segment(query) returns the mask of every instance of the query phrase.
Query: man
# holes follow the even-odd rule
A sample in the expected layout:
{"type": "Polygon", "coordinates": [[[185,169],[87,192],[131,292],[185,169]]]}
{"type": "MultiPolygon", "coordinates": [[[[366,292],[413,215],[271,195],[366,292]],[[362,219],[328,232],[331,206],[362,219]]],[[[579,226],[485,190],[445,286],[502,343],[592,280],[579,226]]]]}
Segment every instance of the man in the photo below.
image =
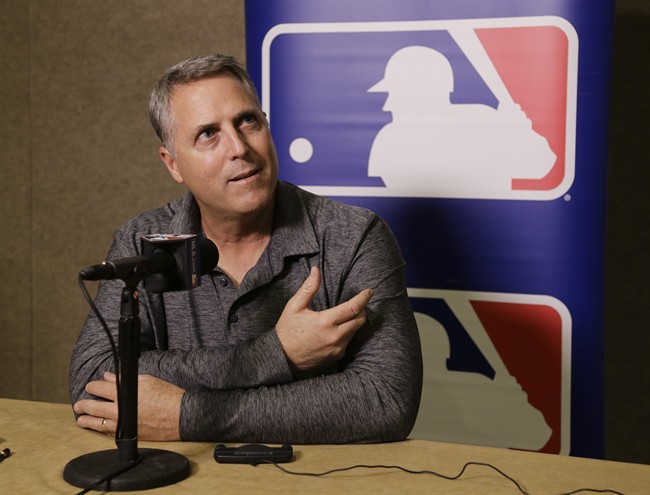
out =
{"type": "MultiPolygon", "coordinates": [[[[233,58],[219,55],[190,59],[169,69],[152,91],[149,116],[162,143],[159,154],[174,180],[189,187],[188,195],[157,210],[140,215],[116,232],[107,260],[140,255],[140,236],[153,233],[199,233],[214,241],[220,253],[218,267],[203,277],[201,286],[191,291],[156,294],[140,292],[143,350],[139,363],[138,433],[140,439],[285,443],[329,443],[393,441],[406,438],[415,422],[421,392],[422,366],[417,329],[405,290],[402,259],[395,240],[386,224],[373,213],[321,198],[279,181],[276,151],[253,84],[245,70],[233,58]]],[[[73,352],[70,379],[71,396],[80,426],[113,434],[117,426],[116,390],[110,348],[96,317],[89,314],[73,352]]],[[[100,282],[96,303],[116,335],[122,285],[120,281],[100,282]]]]}

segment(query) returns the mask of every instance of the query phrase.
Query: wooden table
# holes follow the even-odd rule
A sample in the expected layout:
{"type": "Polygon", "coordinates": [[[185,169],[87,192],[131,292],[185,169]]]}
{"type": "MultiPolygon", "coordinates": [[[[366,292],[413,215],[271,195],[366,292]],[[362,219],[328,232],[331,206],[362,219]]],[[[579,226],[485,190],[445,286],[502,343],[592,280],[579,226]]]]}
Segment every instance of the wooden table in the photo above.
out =
{"type": "MultiPolygon", "coordinates": [[[[612,489],[627,495],[650,495],[650,466],[492,448],[451,444],[417,440],[403,442],[373,445],[294,445],[295,460],[282,466],[301,472],[318,472],[359,464],[380,465],[399,465],[412,470],[432,470],[449,476],[458,474],[465,463],[471,461],[492,464],[512,477],[531,495],[556,495],[582,488],[612,489]]],[[[356,469],[320,477],[293,476],[285,473],[271,465],[252,466],[216,463],[213,458],[215,443],[179,442],[162,443],[140,442],[139,447],[164,449],[181,453],[190,460],[192,472],[189,478],[175,485],[144,491],[148,493],[184,495],[271,494],[392,494],[421,494],[508,495],[521,493],[513,483],[487,467],[471,465],[459,480],[449,481],[430,474],[409,474],[393,469],[356,469]]],[[[70,405],[0,399],[0,450],[9,448],[13,454],[0,464],[0,495],[52,494],[75,494],[81,490],[63,481],[63,470],[68,461],[83,454],[115,448],[114,439],[76,426],[70,405]]]]}

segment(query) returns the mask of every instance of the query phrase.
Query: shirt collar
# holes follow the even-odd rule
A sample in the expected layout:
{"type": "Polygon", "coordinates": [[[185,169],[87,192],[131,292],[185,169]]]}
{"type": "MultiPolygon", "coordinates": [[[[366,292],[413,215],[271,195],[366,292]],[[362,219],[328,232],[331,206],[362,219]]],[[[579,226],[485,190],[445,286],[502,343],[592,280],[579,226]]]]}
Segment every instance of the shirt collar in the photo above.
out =
{"type": "Polygon", "coordinates": [[[320,249],[316,233],[303,198],[299,193],[299,189],[293,185],[280,181],[276,190],[274,224],[274,228],[269,248],[280,250],[283,257],[318,253],[320,249]]]}
{"type": "Polygon", "coordinates": [[[188,192],[186,196],[177,201],[175,211],[169,226],[169,232],[176,234],[202,234],[201,220],[199,207],[192,193],[188,192]]]}
{"type": "MultiPolygon", "coordinates": [[[[286,257],[318,253],[320,249],[316,233],[303,198],[296,186],[278,180],[275,197],[274,226],[271,240],[267,249],[269,259],[272,265],[272,270],[276,275],[281,270],[286,257]]],[[[188,234],[202,234],[200,210],[197,201],[189,191],[186,196],[179,200],[178,206],[170,223],[169,229],[170,233],[188,234]]]]}

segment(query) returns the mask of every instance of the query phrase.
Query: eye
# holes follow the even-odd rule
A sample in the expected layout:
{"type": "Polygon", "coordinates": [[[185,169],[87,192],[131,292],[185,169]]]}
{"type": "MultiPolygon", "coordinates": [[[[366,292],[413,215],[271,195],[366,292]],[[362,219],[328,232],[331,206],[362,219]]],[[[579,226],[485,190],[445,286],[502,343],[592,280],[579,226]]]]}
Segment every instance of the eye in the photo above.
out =
{"type": "Polygon", "coordinates": [[[217,131],[214,127],[205,127],[207,128],[201,130],[197,136],[197,140],[198,142],[207,141],[211,139],[215,136],[217,131]]]}
{"type": "Polygon", "coordinates": [[[215,135],[215,131],[213,128],[209,128],[202,131],[199,135],[199,139],[209,139],[215,135]]]}
{"type": "Polygon", "coordinates": [[[242,116],[239,123],[241,128],[255,128],[258,124],[259,121],[257,115],[250,113],[251,114],[246,114],[242,116]]]}

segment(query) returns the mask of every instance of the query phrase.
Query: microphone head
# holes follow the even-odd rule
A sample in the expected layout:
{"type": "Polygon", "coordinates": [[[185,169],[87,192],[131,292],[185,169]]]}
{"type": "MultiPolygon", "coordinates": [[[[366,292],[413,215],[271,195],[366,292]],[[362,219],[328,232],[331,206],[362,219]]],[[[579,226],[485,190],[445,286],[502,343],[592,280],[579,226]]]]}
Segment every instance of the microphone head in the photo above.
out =
{"type": "Polygon", "coordinates": [[[150,292],[166,292],[192,289],[200,285],[202,275],[208,273],[216,266],[218,259],[218,250],[213,242],[201,236],[190,234],[151,234],[141,238],[143,254],[148,255],[162,252],[173,255],[175,262],[174,268],[168,272],[156,274],[144,279],[144,288],[150,292]]]}
{"type": "Polygon", "coordinates": [[[209,239],[205,237],[200,237],[199,246],[200,244],[200,259],[201,275],[207,274],[216,267],[219,259],[219,254],[216,245],[209,239]]]}
{"type": "Polygon", "coordinates": [[[216,267],[219,257],[216,245],[209,239],[192,234],[153,234],[141,237],[142,255],[133,257],[106,261],[99,265],[92,265],[80,271],[79,275],[82,280],[104,280],[119,279],[133,281],[143,281],[144,288],[151,292],[162,292],[192,289],[200,285],[201,276],[208,273],[216,267]]]}
{"type": "Polygon", "coordinates": [[[97,281],[105,279],[110,279],[114,278],[114,268],[110,265],[106,263],[89,266],[83,269],[79,273],[79,275],[82,280],[93,281],[97,281]]]}

